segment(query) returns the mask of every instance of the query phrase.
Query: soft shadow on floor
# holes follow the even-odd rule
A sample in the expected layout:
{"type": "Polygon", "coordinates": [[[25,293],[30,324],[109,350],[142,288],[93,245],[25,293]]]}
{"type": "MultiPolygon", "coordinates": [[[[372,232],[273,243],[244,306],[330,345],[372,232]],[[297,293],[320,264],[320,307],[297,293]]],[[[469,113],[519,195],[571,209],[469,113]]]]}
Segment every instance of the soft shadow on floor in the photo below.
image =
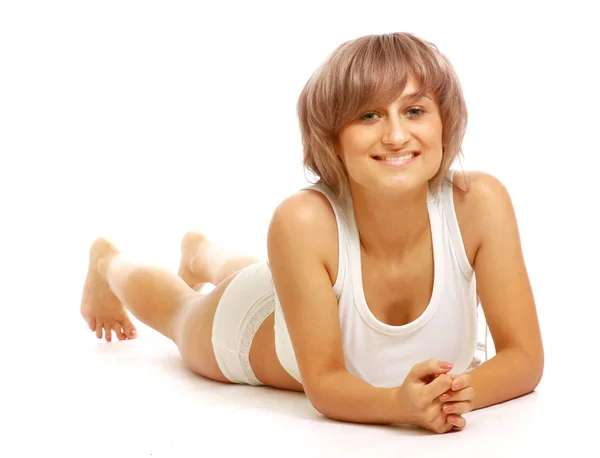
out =
{"type": "MultiPolygon", "coordinates": [[[[342,422],[330,419],[319,413],[312,405],[304,393],[284,390],[265,386],[257,387],[252,386],[227,384],[211,380],[198,375],[188,369],[183,361],[176,353],[156,355],[154,363],[164,368],[174,380],[185,383],[190,392],[207,390],[221,398],[224,404],[235,405],[240,409],[258,409],[262,411],[297,419],[309,420],[318,424],[333,424],[357,426],[364,430],[368,429],[415,437],[437,435],[437,434],[419,427],[411,425],[395,425],[359,424],[348,422],[342,422]]],[[[455,430],[449,434],[460,432],[455,430]]]]}

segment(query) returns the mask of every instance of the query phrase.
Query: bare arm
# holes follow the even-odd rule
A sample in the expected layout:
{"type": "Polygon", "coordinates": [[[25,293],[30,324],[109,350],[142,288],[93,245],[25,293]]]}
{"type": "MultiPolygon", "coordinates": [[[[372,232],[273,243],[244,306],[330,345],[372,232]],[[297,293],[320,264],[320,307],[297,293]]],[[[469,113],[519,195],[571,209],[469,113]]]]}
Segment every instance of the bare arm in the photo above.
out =
{"type": "Polygon", "coordinates": [[[544,362],[544,352],[534,299],[523,257],[515,214],[508,192],[495,177],[476,172],[472,177],[472,191],[456,206],[463,213],[462,217],[465,222],[477,226],[479,245],[474,262],[474,266],[480,299],[496,348],[495,356],[470,372],[472,388],[476,391],[472,409],[479,409],[527,394],[534,390],[542,377],[544,362]]]}
{"type": "Polygon", "coordinates": [[[329,255],[331,260],[331,246],[337,247],[337,229],[332,209],[324,197],[313,192],[305,192],[289,198],[278,207],[270,225],[268,239],[268,256],[275,286],[290,335],[306,394],[313,406],[324,415],[335,420],[363,423],[391,424],[405,422],[398,401],[397,388],[377,388],[349,373],[346,368],[342,348],[341,333],[336,299],[332,288],[331,277],[326,267],[325,258],[329,255]]]}

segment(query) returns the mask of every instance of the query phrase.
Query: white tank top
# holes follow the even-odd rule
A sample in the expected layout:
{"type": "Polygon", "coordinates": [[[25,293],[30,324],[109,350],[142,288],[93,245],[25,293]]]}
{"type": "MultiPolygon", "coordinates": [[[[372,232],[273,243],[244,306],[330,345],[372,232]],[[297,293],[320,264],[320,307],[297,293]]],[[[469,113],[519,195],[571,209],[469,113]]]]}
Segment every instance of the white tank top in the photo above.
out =
{"type": "MultiPolygon", "coordinates": [[[[432,358],[451,362],[455,365],[451,373],[464,373],[481,363],[487,356],[485,345],[478,344],[478,333],[483,315],[479,313],[474,272],[467,258],[455,213],[452,186],[445,181],[436,196],[429,191],[427,202],[431,229],[434,261],[434,283],[430,302],[420,317],[406,325],[392,326],[379,321],[371,312],[366,302],[363,288],[359,237],[350,198],[346,203],[340,201],[329,188],[319,184],[306,187],[323,193],[331,203],[337,222],[339,246],[339,260],[338,275],[333,289],[337,298],[344,358],[347,369],[350,373],[377,387],[393,387],[402,384],[410,369],[417,363],[432,358]],[[483,359],[476,351],[483,352],[483,359]]],[[[278,359],[289,374],[302,384],[294,352],[279,300],[275,293],[275,342],[278,359]]],[[[453,170],[446,177],[452,181],[453,170]]],[[[485,338],[487,341],[487,325],[485,325],[485,338]]]]}

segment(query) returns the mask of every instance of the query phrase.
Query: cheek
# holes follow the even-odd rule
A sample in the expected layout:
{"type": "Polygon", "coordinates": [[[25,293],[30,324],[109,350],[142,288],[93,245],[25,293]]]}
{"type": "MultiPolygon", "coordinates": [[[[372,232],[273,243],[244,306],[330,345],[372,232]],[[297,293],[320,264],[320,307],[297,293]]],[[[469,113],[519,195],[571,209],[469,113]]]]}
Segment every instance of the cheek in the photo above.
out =
{"type": "Polygon", "coordinates": [[[366,128],[362,126],[351,125],[341,130],[338,135],[338,139],[337,143],[340,151],[348,158],[362,154],[367,150],[373,147],[373,144],[378,142],[379,134],[376,129],[371,128],[366,128]]]}
{"type": "Polygon", "coordinates": [[[354,149],[351,145],[346,145],[339,155],[340,159],[344,166],[351,180],[359,182],[363,182],[372,172],[370,172],[371,168],[369,162],[372,159],[366,158],[363,150],[355,145],[354,149]]]}
{"type": "Polygon", "coordinates": [[[430,176],[430,178],[437,174],[442,164],[444,156],[442,153],[441,145],[438,150],[437,147],[434,154],[430,153],[430,157],[429,157],[427,169],[430,176]]]}
{"type": "Polygon", "coordinates": [[[336,150],[336,151],[341,160],[347,169],[351,169],[356,167],[356,161],[360,158],[361,154],[360,152],[361,150],[359,146],[350,142],[346,142],[336,150]]]}

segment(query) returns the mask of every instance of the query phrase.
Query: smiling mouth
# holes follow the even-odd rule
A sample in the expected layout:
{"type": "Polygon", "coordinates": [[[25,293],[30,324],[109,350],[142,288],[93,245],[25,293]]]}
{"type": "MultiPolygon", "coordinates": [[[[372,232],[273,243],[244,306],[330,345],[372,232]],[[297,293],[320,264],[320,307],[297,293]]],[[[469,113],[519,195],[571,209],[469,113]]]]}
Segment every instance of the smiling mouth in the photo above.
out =
{"type": "Polygon", "coordinates": [[[411,152],[398,156],[387,155],[383,156],[373,156],[373,159],[380,161],[395,163],[400,163],[405,162],[419,155],[419,153],[417,152],[411,152]]]}

